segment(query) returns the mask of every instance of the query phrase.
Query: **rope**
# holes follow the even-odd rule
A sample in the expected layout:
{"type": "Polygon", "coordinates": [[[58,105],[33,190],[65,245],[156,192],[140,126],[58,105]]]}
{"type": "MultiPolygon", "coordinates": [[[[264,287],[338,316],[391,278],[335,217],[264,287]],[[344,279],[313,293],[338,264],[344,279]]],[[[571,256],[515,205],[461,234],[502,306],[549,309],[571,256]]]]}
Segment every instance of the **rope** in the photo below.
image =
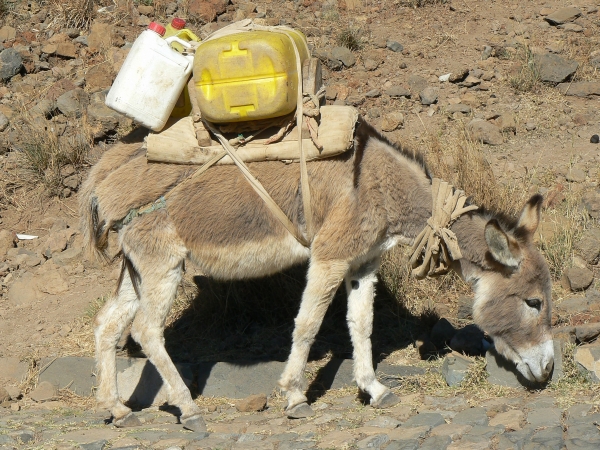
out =
{"type": "Polygon", "coordinates": [[[432,181],[432,216],[427,220],[427,224],[416,239],[412,248],[410,262],[413,276],[418,279],[422,279],[428,276],[432,277],[447,273],[453,260],[459,260],[462,256],[456,236],[449,228],[454,221],[464,213],[478,209],[476,205],[463,206],[468,198],[462,190],[455,190],[452,185],[435,177],[432,181]]]}

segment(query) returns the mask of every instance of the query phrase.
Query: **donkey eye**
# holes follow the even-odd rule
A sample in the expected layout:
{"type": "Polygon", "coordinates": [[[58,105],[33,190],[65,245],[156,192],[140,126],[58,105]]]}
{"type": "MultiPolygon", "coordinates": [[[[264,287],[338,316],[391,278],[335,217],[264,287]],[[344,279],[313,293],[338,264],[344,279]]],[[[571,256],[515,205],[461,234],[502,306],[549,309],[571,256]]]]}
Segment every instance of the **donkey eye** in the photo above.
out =
{"type": "Polygon", "coordinates": [[[541,299],[537,298],[530,298],[525,300],[526,304],[530,307],[535,309],[539,311],[541,308],[542,303],[541,299]]]}

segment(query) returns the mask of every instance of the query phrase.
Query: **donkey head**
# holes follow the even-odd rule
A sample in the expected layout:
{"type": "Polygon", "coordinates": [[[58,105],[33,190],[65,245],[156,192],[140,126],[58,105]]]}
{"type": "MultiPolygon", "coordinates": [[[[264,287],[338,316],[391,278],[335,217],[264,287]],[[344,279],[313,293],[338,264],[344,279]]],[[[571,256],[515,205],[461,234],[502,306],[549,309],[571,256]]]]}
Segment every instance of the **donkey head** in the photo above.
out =
{"type": "Polygon", "coordinates": [[[487,248],[482,266],[474,273],[475,301],[473,312],[475,322],[492,337],[497,351],[506,358],[515,363],[517,368],[529,381],[542,382],[547,380],[553,368],[554,354],[551,330],[551,282],[550,273],[546,262],[533,243],[533,236],[539,224],[542,201],[542,196],[536,195],[527,202],[515,227],[509,230],[504,229],[496,219],[488,220],[484,226],[484,238],[487,248]]]}

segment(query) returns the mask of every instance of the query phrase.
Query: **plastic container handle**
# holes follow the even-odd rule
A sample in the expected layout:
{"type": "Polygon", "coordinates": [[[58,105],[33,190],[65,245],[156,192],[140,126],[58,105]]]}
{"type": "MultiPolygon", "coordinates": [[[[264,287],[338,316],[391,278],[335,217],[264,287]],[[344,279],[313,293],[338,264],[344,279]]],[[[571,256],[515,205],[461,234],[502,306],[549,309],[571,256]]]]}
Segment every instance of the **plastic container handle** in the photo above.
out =
{"type": "Polygon", "coordinates": [[[184,46],[185,48],[190,49],[192,48],[192,45],[188,42],[181,39],[176,36],[172,36],[164,40],[169,44],[169,47],[172,42],[176,42],[184,46]]]}

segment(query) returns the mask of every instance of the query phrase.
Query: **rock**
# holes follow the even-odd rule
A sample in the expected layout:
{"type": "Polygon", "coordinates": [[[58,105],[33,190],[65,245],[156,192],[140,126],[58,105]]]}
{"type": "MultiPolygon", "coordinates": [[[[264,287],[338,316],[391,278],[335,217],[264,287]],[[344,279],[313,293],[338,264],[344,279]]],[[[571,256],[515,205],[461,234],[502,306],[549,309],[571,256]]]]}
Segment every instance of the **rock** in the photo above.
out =
{"type": "Polygon", "coordinates": [[[442,415],[438,413],[421,413],[411,417],[403,423],[401,429],[414,427],[417,428],[426,427],[430,429],[446,423],[442,415]]]}
{"type": "Polygon", "coordinates": [[[389,132],[393,131],[397,129],[403,125],[404,121],[404,117],[402,113],[397,111],[392,112],[384,115],[382,120],[381,127],[382,131],[389,132]]]}
{"type": "Polygon", "coordinates": [[[105,50],[111,47],[112,43],[112,33],[113,25],[109,23],[94,22],[91,27],[90,32],[87,38],[87,45],[91,48],[95,49],[99,51],[105,50]]]}
{"type": "Polygon", "coordinates": [[[65,42],[57,44],[56,55],[66,58],[75,58],[78,56],[76,47],[73,43],[69,42],[65,42]]]}
{"type": "Polygon", "coordinates": [[[594,81],[577,81],[579,82],[567,83],[562,83],[557,86],[560,93],[564,95],[581,97],[596,96],[600,96],[600,82],[594,81]]]}
{"type": "Polygon", "coordinates": [[[478,425],[488,425],[488,419],[486,409],[482,407],[475,407],[473,408],[466,409],[460,412],[452,419],[452,423],[454,424],[469,425],[473,426],[478,425]]]}
{"type": "Polygon", "coordinates": [[[459,330],[456,333],[452,338],[449,344],[450,348],[455,351],[470,356],[483,356],[490,346],[490,344],[485,340],[483,331],[475,324],[470,324],[459,330]]]}
{"type": "Polygon", "coordinates": [[[502,113],[496,120],[496,124],[500,129],[501,132],[505,133],[509,133],[516,134],[517,124],[516,116],[512,113],[502,113]]]}
{"type": "Polygon", "coordinates": [[[468,76],[470,72],[468,67],[463,67],[459,69],[452,71],[448,80],[449,82],[454,83],[459,83],[466,79],[468,76]]]}
{"type": "MultiPolygon", "coordinates": [[[[27,375],[28,368],[28,364],[19,360],[19,358],[13,357],[0,357],[0,380],[11,382],[20,383],[24,380],[27,375]]],[[[10,387],[4,387],[9,391],[10,391],[10,387]]]]}
{"type": "Polygon", "coordinates": [[[364,426],[369,427],[387,428],[392,429],[400,426],[401,422],[392,417],[386,416],[379,416],[374,419],[368,421],[364,423],[364,426]]]}
{"type": "Polygon", "coordinates": [[[242,400],[238,400],[235,404],[236,409],[241,412],[261,411],[266,408],[267,402],[267,398],[265,394],[255,394],[257,395],[252,395],[242,400]]]}
{"type": "Polygon", "coordinates": [[[421,104],[426,105],[430,105],[436,103],[437,103],[438,97],[438,89],[436,88],[431,87],[427,87],[419,93],[421,104]]]}
{"type": "Polygon", "coordinates": [[[88,118],[94,130],[94,138],[99,139],[116,130],[119,125],[120,120],[124,118],[121,114],[107,107],[104,103],[96,102],[92,102],[87,108],[87,112],[88,118]]]}
{"type": "Polygon", "coordinates": [[[442,366],[442,375],[449,386],[456,386],[461,383],[474,363],[473,360],[458,353],[453,352],[453,353],[445,356],[442,366]]]}
{"type": "Polygon", "coordinates": [[[580,342],[590,342],[596,339],[600,334],[600,323],[589,323],[591,324],[578,325],[575,327],[575,331],[576,337],[580,342]]]}
{"type": "Polygon", "coordinates": [[[600,142],[600,136],[596,134],[593,134],[590,139],[590,143],[596,144],[600,142]]]}
{"type": "Polygon", "coordinates": [[[462,86],[468,87],[472,87],[480,84],[482,80],[472,75],[468,75],[461,83],[462,86]]]}
{"type": "Polygon", "coordinates": [[[10,401],[11,399],[11,397],[7,390],[4,387],[0,386],[0,403],[2,403],[6,401],[10,401]]]}
{"type": "Polygon", "coordinates": [[[578,67],[579,63],[574,60],[569,60],[551,53],[534,55],[534,63],[539,70],[539,76],[541,81],[548,82],[560,83],[566,80],[574,74],[578,67]]]}
{"type": "Polygon", "coordinates": [[[89,101],[87,93],[82,88],[78,88],[67,92],[58,97],[56,104],[57,108],[67,117],[74,117],[78,118],[81,117],[83,112],[89,101]]]}
{"type": "MultiPolygon", "coordinates": [[[[486,354],[486,369],[488,373],[488,382],[492,384],[517,388],[527,387],[540,388],[537,384],[533,385],[518,371],[513,363],[507,360],[496,352],[492,347],[486,354]]],[[[563,374],[563,347],[561,341],[554,339],[554,368],[551,377],[551,381],[557,381],[563,374]]]]}
{"type": "Polygon", "coordinates": [[[87,72],[85,76],[86,84],[87,87],[93,89],[102,89],[109,88],[112,84],[114,80],[115,76],[112,70],[111,71],[109,66],[107,69],[106,65],[97,65],[90,68],[87,72]]]}
{"type": "Polygon", "coordinates": [[[228,0],[189,0],[187,8],[188,14],[192,17],[200,19],[203,22],[211,22],[215,20],[217,16],[225,13],[228,4],[228,0]]]}
{"type": "Polygon", "coordinates": [[[469,131],[474,139],[490,145],[500,145],[505,141],[500,131],[500,128],[482,119],[473,119],[467,126],[468,131],[469,131]]]}
{"type": "Polygon", "coordinates": [[[451,444],[452,440],[450,436],[443,436],[433,436],[426,438],[423,442],[418,448],[421,450],[444,450],[451,444]]]}
{"type": "Polygon", "coordinates": [[[592,218],[596,219],[600,219],[600,189],[595,191],[589,191],[585,193],[582,197],[582,203],[585,209],[592,218]]]}
{"type": "Polygon", "coordinates": [[[572,291],[579,291],[587,289],[593,281],[594,277],[593,272],[586,268],[580,268],[575,267],[566,269],[563,273],[561,280],[562,286],[569,289],[572,291]]]}
{"type": "Polygon", "coordinates": [[[474,299],[470,297],[460,297],[458,300],[458,310],[457,317],[460,319],[472,319],[472,311],[474,299]]]}
{"type": "Polygon", "coordinates": [[[0,230],[0,259],[3,259],[9,249],[14,248],[15,246],[16,235],[14,233],[7,230],[0,230]]]}
{"type": "Polygon", "coordinates": [[[364,64],[365,70],[369,71],[373,71],[376,70],[380,63],[378,61],[368,58],[364,61],[364,64]]]}
{"type": "Polygon", "coordinates": [[[370,98],[376,98],[381,96],[381,92],[377,89],[375,89],[368,91],[366,94],[365,92],[365,97],[370,98]]]}
{"type": "MultiPolygon", "coordinates": [[[[64,270],[52,270],[48,269],[48,271],[41,274],[36,280],[37,289],[45,294],[56,295],[63,294],[69,290],[69,283],[64,274],[64,270]]],[[[49,266],[51,263],[47,263],[41,268],[43,269],[49,266]]]]}
{"type": "Polygon", "coordinates": [[[409,76],[408,82],[411,92],[415,93],[419,93],[423,91],[424,89],[428,87],[428,83],[426,79],[418,75],[414,74],[409,76]]]}
{"type": "Polygon", "coordinates": [[[9,303],[15,306],[24,306],[33,304],[41,297],[33,276],[30,272],[26,272],[9,287],[8,296],[9,303]]]}
{"type": "Polygon", "coordinates": [[[544,17],[544,20],[553,25],[559,25],[564,23],[573,21],[582,14],[580,10],[571,6],[562,8],[555,12],[544,17]]]}
{"type": "Polygon", "coordinates": [[[587,175],[585,171],[580,168],[575,167],[571,167],[568,171],[565,177],[567,181],[572,182],[578,182],[580,183],[585,181],[587,175]]]}
{"type": "Polygon", "coordinates": [[[48,55],[54,55],[56,52],[58,47],[57,44],[52,44],[48,43],[48,44],[43,45],[41,49],[42,53],[44,53],[48,55]]]}
{"type": "Polygon", "coordinates": [[[365,438],[357,442],[356,445],[359,449],[378,449],[389,441],[388,435],[384,434],[377,434],[365,438]]]}
{"type": "MultiPolygon", "coordinates": [[[[583,312],[589,310],[589,304],[586,298],[582,297],[570,297],[563,300],[557,305],[557,309],[571,315],[583,312]]],[[[570,289],[568,285],[566,289],[570,289]]]]}
{"type": "Polygon", "coordinates": [[[78,36],[77,38],[73,39],[73,43],[81,44],[82,46],[87,47],[89,46],[89,43],[88,36],[78,36]]]}
{"type": "Polygon", "coordinates": [[[57,396],[57,390],[54,385],[47,381],[41,381],[37,386],[30,394],[31,399],[38,403],[47,401],[51,400],[57,396]]]}
{"type": "Polygon", "coordinates": [[[553,427],[560,426],[562,414],[562,411],[558,408],[548,407],[543,408],[530,410],[527,416],[527,421],[533,428],[544,427],[553,427]]]}
{"type": "Polygon", "coordinates": [[[9,123],[9,120],[4,113],[0,112],[0,132],[4,131],[7,127],[9,123]]]}
{"type": "Polygon", "coordinates": [[[399,43],[398,42],[389,40],[389,41],[386,42],[386,47],[390,50],[394,52],[402,52],[404,49],[404,47],[399,43]]]}
{"type": "Polygon", "coordinates": [[[469,114],[472,112],[472,108],[470,106],[460,103],[456,104],[452,104],[446,107],[446,112],[450,114],[459,113],[465,114],[469,114]]]}
{"type": "Polygon", "coordinates": [[[521,424],[524,420],[525,416],[523,412],[519,410],[512,410],[503,412],[496,415],[496,416],[489,420],[489,426],[497,426],[499,425],[504,426],[506,431],[517,431],[522,428],[521,424]]]}
{"type": "Polygon", "coordinates": [[[575,32],[580,33],[584,31],[584,28],[580,25],[572,23],[568,23],[566,24],[560,25],[557,27],[566,31],[575,32]]]}
{"type": "MultiPolygon", "coordinates": [[[[277,382],[284,368],[285,363],[277,361],[264,362],[258,361],[252,361],[235,364],[225,362],[211,363],[199,363],[197,377],[198,393],[204,396],[225,397],[236,399],[242,399],[254,394],[269,393],[277,386],[277,382]]],[[[348,366],[350,382],[352,382],[352,365],[350,360],[348,366]]]]}
{"type": "Polygon", "coordinates": [[[10,26],[6,25],[1,28],[0,29],[0,42],[13,41],[16,37],[16,29],[10,26]]]}
{"type": "Polygon", "coordinates": [[[600,382],[600,343],[594,343],[592,344],[587,344],[577,347],[574,355],[574,359],[578,366],[585,371],[593,382],[598,383],[600,382]]]}
{"type": "Polygon", "coordinates": [[[341,62],[345,67],[352,67],[356,63],[356,59],[351,50],[345,47],[334,47],[331,51],[331,59],[337,60],[341,62]]]}
{"type": "Polygon", "coordinates": [[[23,61],[22,57],[19,52],[12,48],[8,48],[0,52],[0,80],[7,81],[19,72],[23,66],[23,61]]]}
{"type": "Polygon", "coordinates": [[[410,91],[405,88],[401,86],[392,86],[387,89],[386,89],[385,93],[391,97],[394,98],[404,97],[408,98],[412,97],[410,91]]]}

